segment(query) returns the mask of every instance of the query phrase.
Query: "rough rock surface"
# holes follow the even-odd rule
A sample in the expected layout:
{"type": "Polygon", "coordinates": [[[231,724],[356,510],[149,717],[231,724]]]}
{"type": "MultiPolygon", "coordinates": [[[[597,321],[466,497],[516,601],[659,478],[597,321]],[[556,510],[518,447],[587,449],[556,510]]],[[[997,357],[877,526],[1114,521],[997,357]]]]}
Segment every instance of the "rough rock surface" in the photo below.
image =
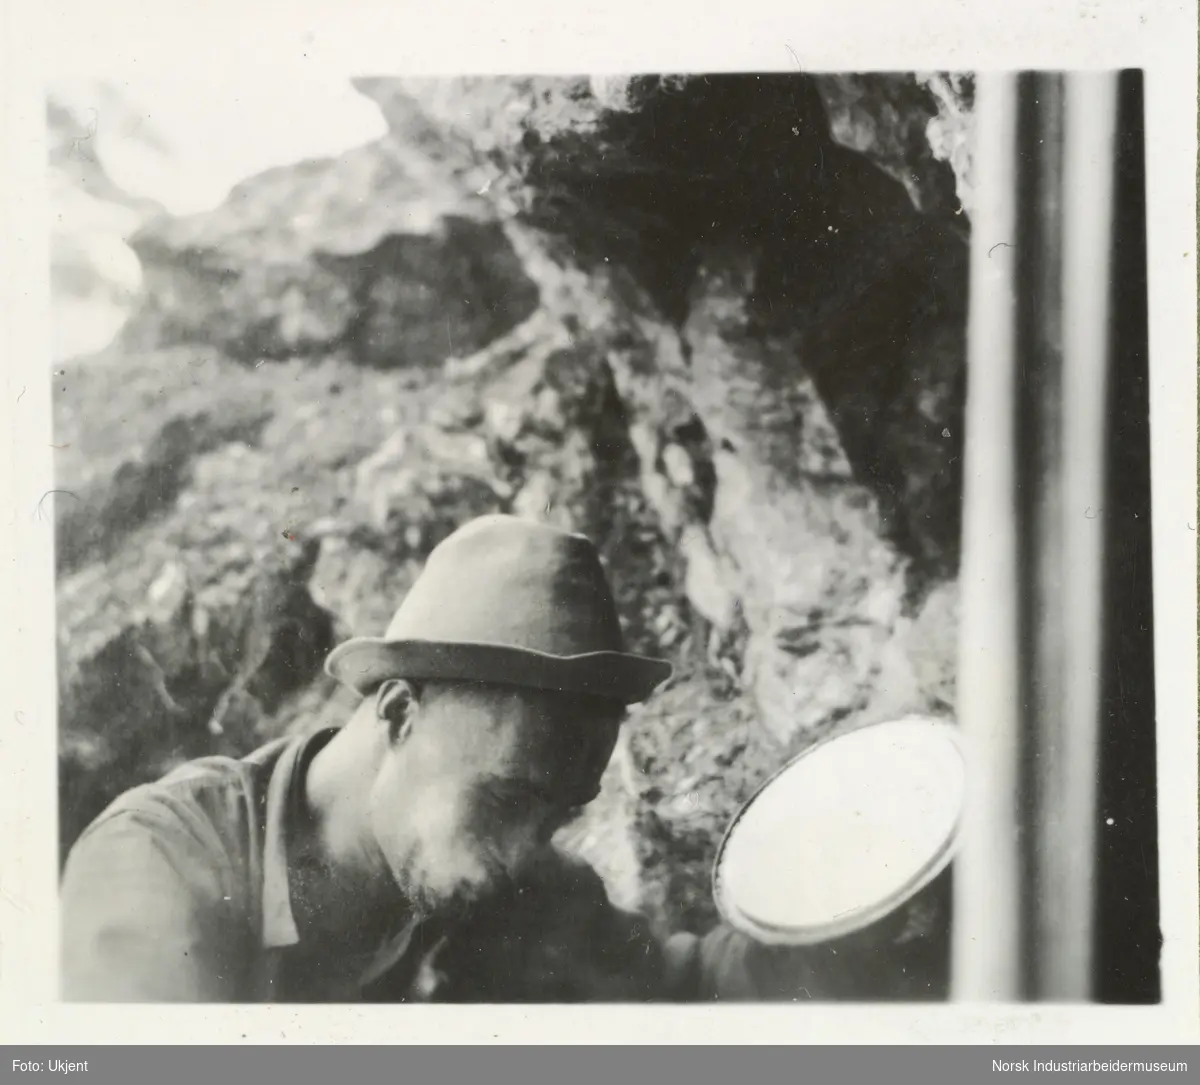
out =
{"type": "Polygon", "coordinates": [[[245,753],[271,734],[266,724],[290,694],[310,684],[334,643],[332,616],[314,603],[305,583],[317,548],[312,544],[256,571],[243,598],[230,607],[212,607],[199,600],[186,570],[178,563],[165,566],[150,587],[145,603],[119,624],[108,636],[84,647],[77,641],[64,641],[60,655],[63,660],[60,712],[60,835],[67,846],[97,812],[143,774],[149,779],[164,773],[181,760],[214,752],[245,753]]]}
{"type": "Polygon", "coordinates": [[[148,302],[124,336],[127,343],[205,342],[247,361],[326,353],[344,347],[362,362],[381,367],[421,366],[439,362],[447,353],[478,348],[524,319],[537,300],[488,205],[462,189],[460,182],[413,144],[382,140],[329,159],[273,170],[238,185],[219,209],[182,218],[156,217],[133,236],[131,243],[144,267],[148,302]]]}
{"type": "Polygon", "coordinates": [[[231,441],[256,442],[268,416],[240,403],[214,417],[203,411],[190,414],[175,414],[162,425],[144,447],[133,449],[133,455],[119,464],[114,471],[81,494],[68,490],[61,491],[74,500],[65,504],[59,523],[56,555],[59,572],[70,571],[86,561],[107,560],[133,530],[173,504],[187,486],[193,460],[231,441]]]}
{"type": "Polygon", "coordinates": [[[70,375],[58,400],[64,486],[98,494],[121,462],[156,462],[114,440],[123,405],[88,416],[72,407],[91,382],[201,435],[172,461],[179,491],[142,517],[79,545],[64,501],[59,535],[72,552],[62,583],[65,806],[85,817],[99,764],[110,791],[186,748],[161,737],[181,719],[196,748],[233,748],[248,737],[339,721],[354,700],[315,677],[318,651],[330,637],[380,632],[430,549],[463,518],[494,510],[547,519],[593,535],[612,574],[630,646],[672,658],[677,676],[631,717],[599,798],[559,842],[597,867],[615,903],[644,911],[658,931],[710,927],[709,867],[729,817],[771,771],[830,729],[906,711],[948,712],[953,697],[966,249],[969,203],[969,84],[952,77],[712,77],[641,79],[359,80],[390,123],[390,137],[338,159],[253,179],[210,217],[151,225],[139,241],[153,297],[138,321],[137,342],[70,375]],[[168,661],[131,680],[147,707],[125,715],[145,750],[108,738],[113,689],[83,696],[82,672],[141,666],[148,619],[136,618],[160,569],[186,566],[190,595],[238,647],[212,665],[192,633],[168,661]],[[284,552],[293,576],[274,580],[280,642],[245,633],[250,584],[284,552]],[[221,735],[210,726],[217,704],[255,702],[221,735]],[[208,419],[259,418],[254,431],[193,426],[205,404],[208,419]],[[179,685],[205,690],[198,707],[171,715],[179,685]]]}

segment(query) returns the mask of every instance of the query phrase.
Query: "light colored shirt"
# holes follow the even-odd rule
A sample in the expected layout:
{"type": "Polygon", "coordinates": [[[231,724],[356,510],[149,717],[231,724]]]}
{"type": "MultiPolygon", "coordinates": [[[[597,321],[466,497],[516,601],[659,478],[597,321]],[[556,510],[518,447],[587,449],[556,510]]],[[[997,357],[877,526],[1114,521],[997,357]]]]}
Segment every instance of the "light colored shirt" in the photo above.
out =
{"type": "Polygon", "coordinates": [[[397,921],[397,930],[373,954],[332,976],[322,947],[305,943],[293,907],[288,856],[288,826],[297,823],[308,764],[334,730],[277,740],[241,760],[217,756],[187,763],[157,782],[137,787],[118,798],[78,839],[66,861],[61,888],[63,999],[78,1002],[334,1002],[422,1000],[424,963],[459,959],[462,985],[450,984],[449,1000],[711,1000],[761,997],[761,981],[751,973],[748,940],[721,925],[702,939],[681,933],[658,948],[639,918],[610,907],[596,872],[565,861],[543,879],[549,898],[450,933],[436,922],[397,921]],[[594,942],[580,955],[578,940],[594,942]]]}
{"type": "Polygon", "coordinates": [[[360,1000],[371,981],[424,949],[421,925],[409,922],[384,944],[355,980],[323,976],[301,939],[292,907],[287,850],[287,829],[302,792],[304,772],[312,756],[334,732],[328,731],[307,737],[278,739],[246,758],[211,757],[187,763],[159,781],[133,789],[116,800],[77,840],[65,864],[61,889],[62,949],[62,995],[69,1002],[315,1002],[360,1000]]]}

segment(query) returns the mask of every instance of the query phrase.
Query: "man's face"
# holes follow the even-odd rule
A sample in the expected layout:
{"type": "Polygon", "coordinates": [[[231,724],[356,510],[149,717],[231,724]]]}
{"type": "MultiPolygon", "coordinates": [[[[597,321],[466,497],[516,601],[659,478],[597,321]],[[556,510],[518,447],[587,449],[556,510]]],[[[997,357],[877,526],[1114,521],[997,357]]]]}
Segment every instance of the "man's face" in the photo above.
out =
{"type": "MultiPolygon", "coordinates": [[[[589,698],[513,688],[462,685],[426,689],[408,712],[408,724],[389,745],[370,795],[372,827],[377,845],[403,892],[417,909],[428,912],[450,909],[480,899],[515,875],[540,846],[594,796],[616,740],[624,708],[589,698]]],[[[403,686],[396,698],[386,685],[378,697],[383,718],[403,710],[403,686]]]]}

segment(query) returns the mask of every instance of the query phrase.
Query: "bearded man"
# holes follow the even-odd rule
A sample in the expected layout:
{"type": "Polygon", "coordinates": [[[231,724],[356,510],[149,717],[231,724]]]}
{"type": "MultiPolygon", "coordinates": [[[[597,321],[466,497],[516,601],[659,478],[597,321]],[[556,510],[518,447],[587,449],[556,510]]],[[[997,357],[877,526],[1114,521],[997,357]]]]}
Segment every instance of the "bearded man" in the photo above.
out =
{"type": "Polygon", "coordinates": [[[628,705],[644,701],[672,670],[667,663],[626,652],[612,594],[595,548],[581,536],[508,516],[471,521],[437,547],[382,638],[355,638],[333,650],[326,669],[364,697],[342,728],[275,741],[243,759],[205,757],[118,798],[78,839],[65,865],[61,892],[63,993],[67,1000],[161,1002],[551,1001],[779,997],[817,985],[805,960],[776,956],[765,988],[754,956],[765,951],[723,927],[701,940],[681,934],[660,945],[641,918],[613,908],[595,871],[560,855],[549,844],[556,831],[596,796],[628,705]]]}

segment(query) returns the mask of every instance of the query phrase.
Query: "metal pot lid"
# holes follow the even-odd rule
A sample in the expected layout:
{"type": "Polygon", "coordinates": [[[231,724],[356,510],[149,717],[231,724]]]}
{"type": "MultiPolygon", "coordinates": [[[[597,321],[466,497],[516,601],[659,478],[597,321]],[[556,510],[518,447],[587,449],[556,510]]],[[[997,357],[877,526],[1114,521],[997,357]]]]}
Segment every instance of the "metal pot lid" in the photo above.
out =
{"type": "Polygon", "coordinates": [[[956,725],[945,720],[918,715],[849,730],[818,742],[773,775],[742,808],[725,834],[714,865],[713,886],[716,907],[729,925],[765,944],[809,945],[847,936],[892,914],[933,881],[952,862],[966,790],[966,765],[956,725]]]}

